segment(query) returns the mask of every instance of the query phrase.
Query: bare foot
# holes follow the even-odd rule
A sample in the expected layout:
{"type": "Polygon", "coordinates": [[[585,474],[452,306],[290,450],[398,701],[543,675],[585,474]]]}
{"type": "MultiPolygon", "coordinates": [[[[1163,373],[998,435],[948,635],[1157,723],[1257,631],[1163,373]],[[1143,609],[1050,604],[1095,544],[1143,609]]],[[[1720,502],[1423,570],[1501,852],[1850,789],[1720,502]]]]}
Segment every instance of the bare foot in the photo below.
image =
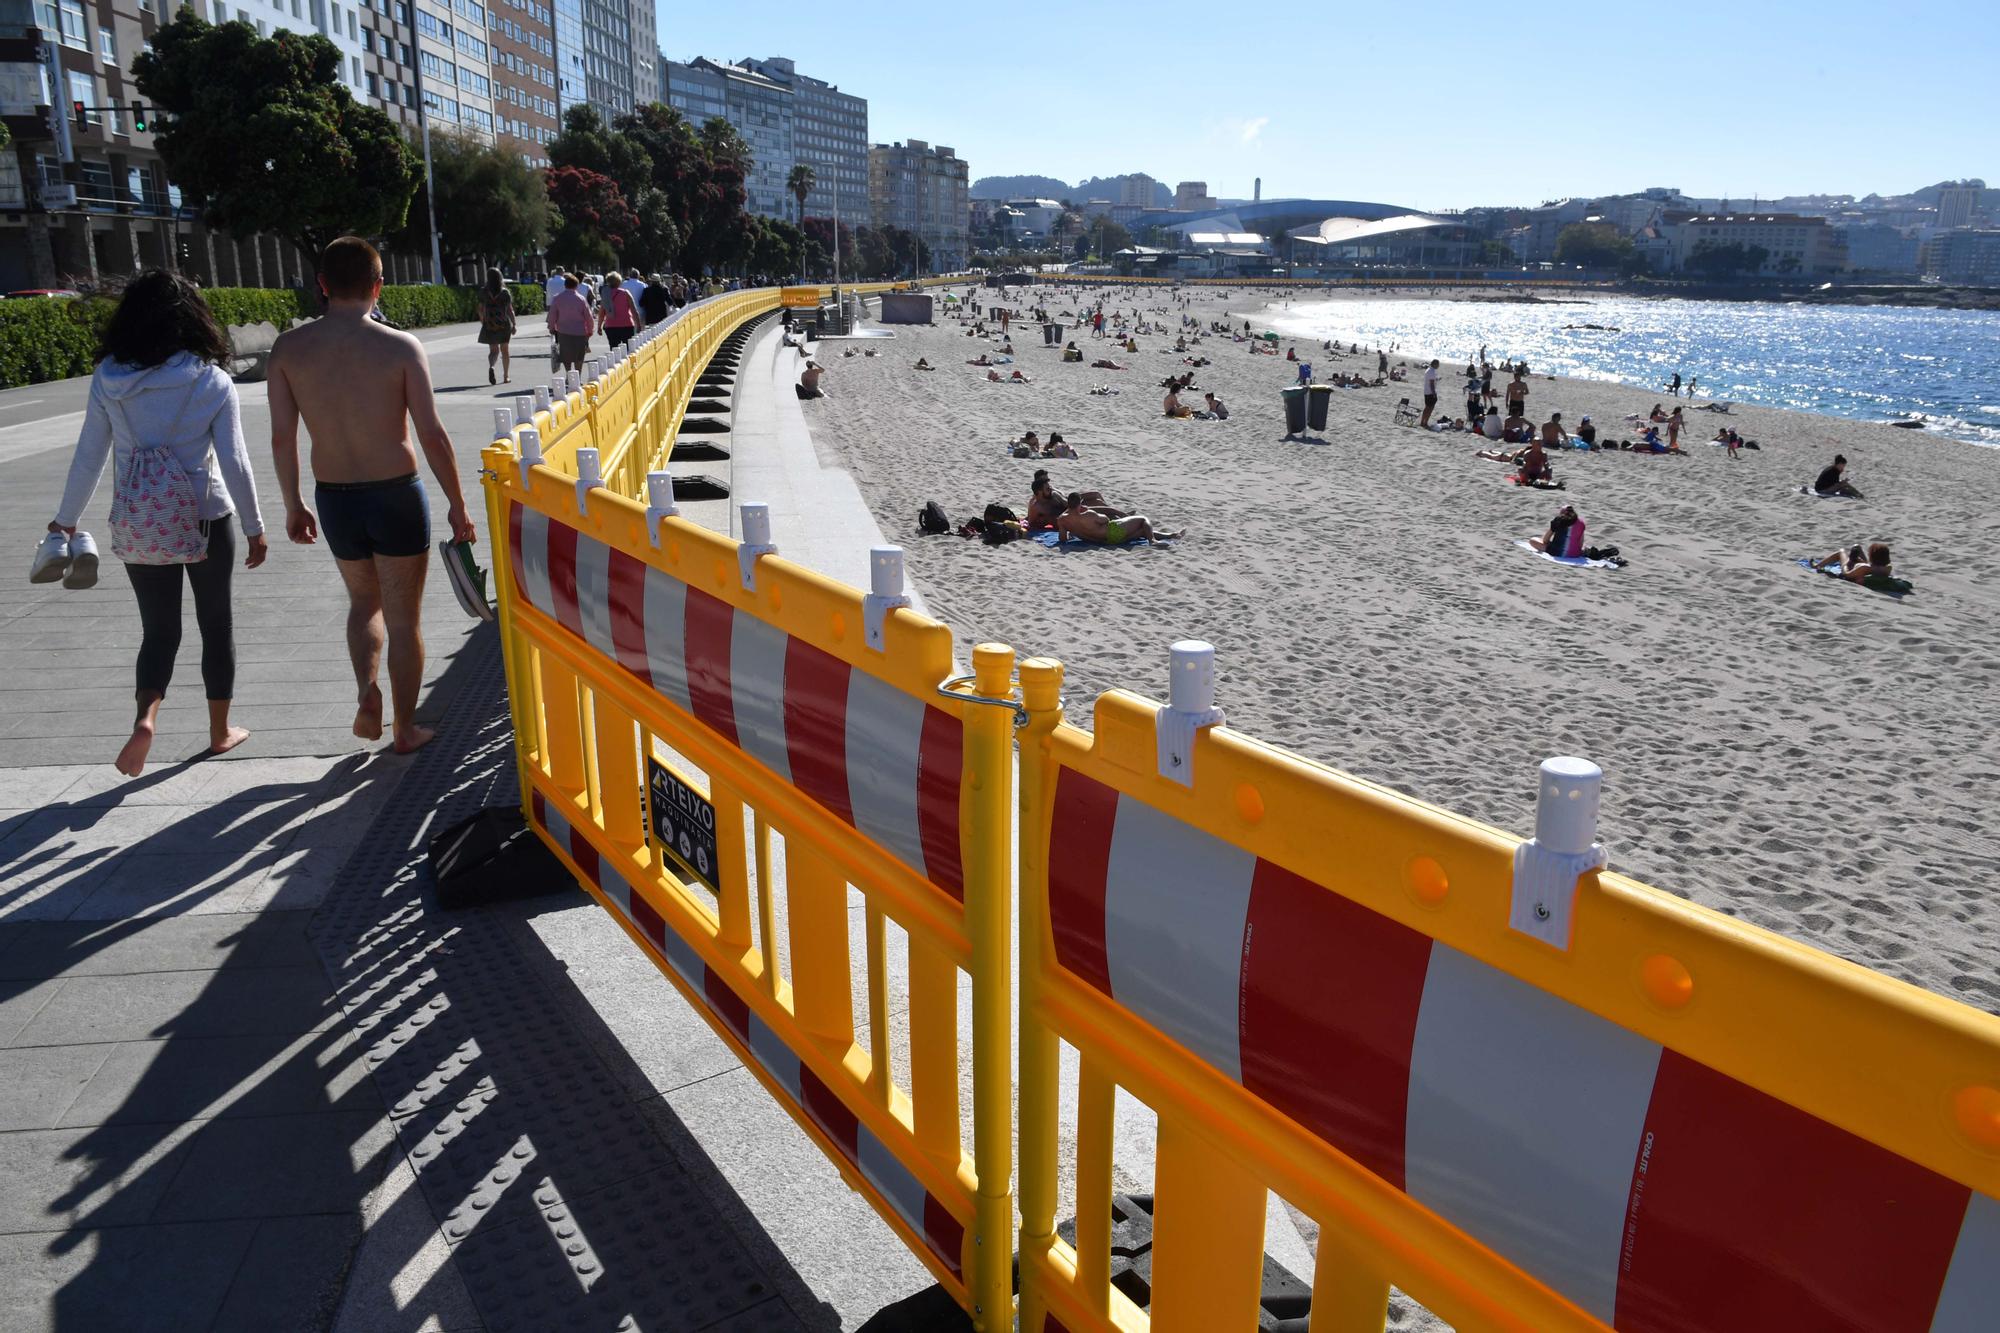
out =
{"type": "Polygon", "coordinates": [[[371,683],[362,694],[352,729],[354,735],[367,740],[379,740],[383,733],[383,699],[378,685],[371,683]]]}
{"type": "Polygon", "coordinates": [[[398,754],[409,754],[423,747],[435,737],[435,730],[429,727],[414,725],[405,728],[398,728],[393,747],[394,752],[398,754]]]}
{"type": "Polygon", "coordinates": [[[141,774],[155,735],[155,729],[152,723],[143,721],[136,724],[130,738],[121,750],[115,762],[116,770],[129,777],[135,777],[141,774]]]}
{"type": "Polygon", "coordinates": [[[224,754],[235,748],[250,737],[248,730],[238,726],[229,726],[219,735],[212,733],[211,745],[208,753],[215,755],[224,754]]]}

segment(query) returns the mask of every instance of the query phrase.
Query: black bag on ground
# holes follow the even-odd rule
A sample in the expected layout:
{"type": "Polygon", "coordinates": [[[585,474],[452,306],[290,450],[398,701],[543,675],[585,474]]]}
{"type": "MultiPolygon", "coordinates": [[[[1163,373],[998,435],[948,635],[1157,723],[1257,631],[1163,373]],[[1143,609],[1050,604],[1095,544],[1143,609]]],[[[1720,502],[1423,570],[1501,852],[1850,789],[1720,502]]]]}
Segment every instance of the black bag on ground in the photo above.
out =
{"type": "Polygon", "coordinates": [[[930,501],[925,503],[918,516],[917,527],[921,535],[938,535],[950,533],[954,528],[948,515],[937,501],[930,501]]]}
{"type": "Polygon", "coordinates": [[[983,518],[986,523],[1007,522],[1020,522],[1019,516],[1010,508],[997,502],[988,504],[985,508],[983,518]]]}
{"type": "Polygon", "coordinates": [[[535,833],[517,807],[490,807],[434,835],[428,845],[428,860],[441,908],[458,909],[576,889],[575,879],[535,833]]]}

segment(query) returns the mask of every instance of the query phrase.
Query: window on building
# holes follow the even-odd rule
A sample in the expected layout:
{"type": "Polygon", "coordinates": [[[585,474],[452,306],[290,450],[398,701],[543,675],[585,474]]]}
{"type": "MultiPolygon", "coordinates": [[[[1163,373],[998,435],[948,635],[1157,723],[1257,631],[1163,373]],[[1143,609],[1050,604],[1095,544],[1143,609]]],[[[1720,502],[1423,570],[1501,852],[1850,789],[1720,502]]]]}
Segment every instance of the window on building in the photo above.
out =
{"type": "Polygon", "coordinates": [[[353,86],[361,87],[362,77],[361,61],[357,55],[350,57],[353,86]]]}
{"type": "Polygon", "coordinates": [[[117,56],[115,36],[112,28],[106,26],[98,28],[99,48],[99,54],[103,61],[114,67],[117,63],[117,56]]]}

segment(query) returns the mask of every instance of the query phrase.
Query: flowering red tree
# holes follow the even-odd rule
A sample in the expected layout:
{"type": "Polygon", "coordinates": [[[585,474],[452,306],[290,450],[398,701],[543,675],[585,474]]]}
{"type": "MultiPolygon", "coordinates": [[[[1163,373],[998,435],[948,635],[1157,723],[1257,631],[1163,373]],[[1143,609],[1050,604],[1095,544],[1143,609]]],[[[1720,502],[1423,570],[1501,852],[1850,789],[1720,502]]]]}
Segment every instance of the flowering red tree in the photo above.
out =
{"type": "Polygon", "coordinates": [[[547,250],[551,260],[558,264],[586,268],[605,268],[614,265],[628,240],[637,234],[640,221],[614,180],[600,173],[579,167],[553,167],[546,172],[547,194],[562,220],[547,250]]]}

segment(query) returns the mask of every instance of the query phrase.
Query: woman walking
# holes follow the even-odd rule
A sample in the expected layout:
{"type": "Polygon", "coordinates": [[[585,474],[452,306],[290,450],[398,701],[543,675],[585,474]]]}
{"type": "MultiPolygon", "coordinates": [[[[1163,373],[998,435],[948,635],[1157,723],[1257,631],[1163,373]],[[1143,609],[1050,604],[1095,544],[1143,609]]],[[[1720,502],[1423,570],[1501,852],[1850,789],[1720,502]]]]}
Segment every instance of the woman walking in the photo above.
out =
{"type": "Polygon", "coordinates": [[[511,382],[511,357],[510,342],[518,327],[512,292],[505,284],[501,272],[496,268],[489,268],[478,302],[480,329],[477,340],[488,347],[489,384],[495,383],[495,361],[499,362],[502,382],[511,382]]]}
{"type": "Polygon", "coordinates": [[[630,341],[636,332],[639,320],[637,308],[631,295],[622,285],[622,275],[614,270],[605,276],[604,289],[598,312],[598,331],[606,336],[609,348],[614,349],[630,341]]]}
{"type": "Polygon", "coordinates": [[[124,564],[138,603],[143,633],[136,671],[136,715],[133,733],[115,760],[119,772],[137,777],[147,758],[181,641],[183,569],[191,587],[202,644],[201,670],[208,702],[210,753],[223,754],[246,740],[249,732],[228,722],[235,668],[230,593],[232,566],[237,557],[236,516],[240,515],[248,569],[264,563],[267,548],[234,385],[219,365],[229,356],[226,338],[196,286],[177,274],[154,270],[130,283],[104,331],[77,449],[51,532],[73,533],[110,459],[114,488],[111,518],[113,552],[124,564]]]}

